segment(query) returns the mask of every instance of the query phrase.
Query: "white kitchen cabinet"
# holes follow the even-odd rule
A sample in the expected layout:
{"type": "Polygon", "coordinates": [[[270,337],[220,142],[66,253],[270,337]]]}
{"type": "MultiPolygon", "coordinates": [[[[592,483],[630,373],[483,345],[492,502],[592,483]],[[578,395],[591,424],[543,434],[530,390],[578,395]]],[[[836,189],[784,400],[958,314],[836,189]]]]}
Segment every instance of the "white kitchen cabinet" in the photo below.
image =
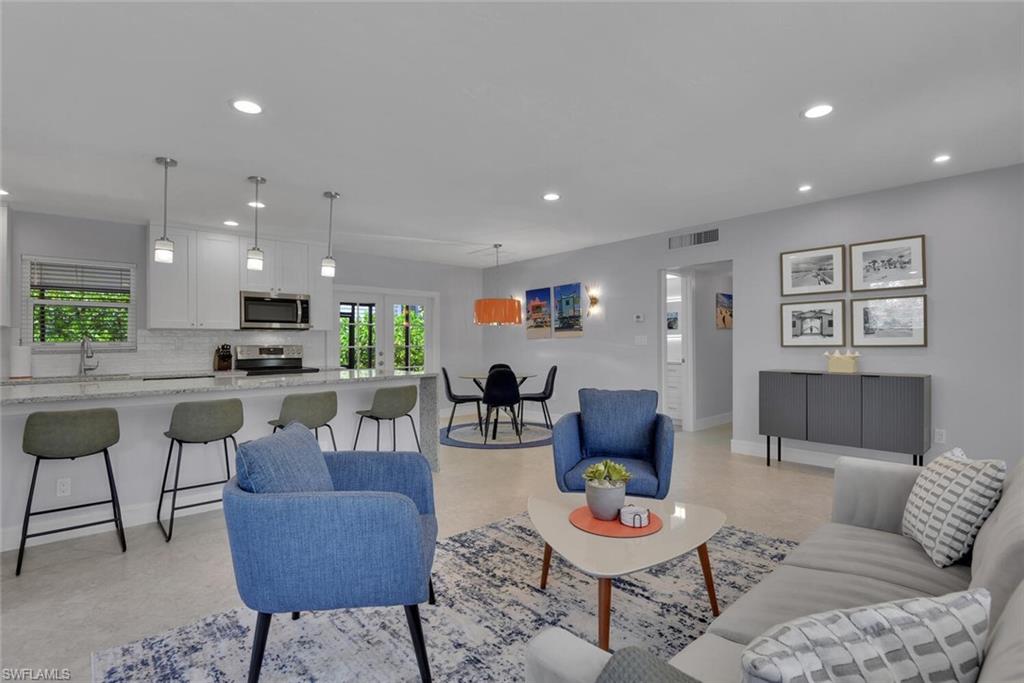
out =
{"type": "Polygon", "coordinates": [[[237,257],[239,241],[238,236],[216,233],[199,232],[197,242],[196,275],[196,321],[198,327],[206,329],[239,329],[239,263],[237,257]]]}
{"type": "Polygon", "coordinates": [[[238,260],[241,271],[241,288],[246,291],[268,292],[272,293],[307,294],[310,289],[309,252],[308,245],[302,243],[272,240],[260,240],[260,247],[264,253],[264,267],[262,271],[251,271],[246,268],[246,254],[252,242],[244,239],[239,241],[238,260]]]}
{"type": "MultiPolygon", "coordinates": [[[[191,230],[168,228],[167,235],[174,243],[174,260],[171,264],[157,263],[152,260],[151,250],[147,250],[148,259],[147,274],[147,309],[148,327],[152,329],[162,328],[179,329],[196,327],[196,261],[198,232],[191,230]]],[[[162,229],[151,224],[149,232],[149,245],[162,234],[162,229]]]]}

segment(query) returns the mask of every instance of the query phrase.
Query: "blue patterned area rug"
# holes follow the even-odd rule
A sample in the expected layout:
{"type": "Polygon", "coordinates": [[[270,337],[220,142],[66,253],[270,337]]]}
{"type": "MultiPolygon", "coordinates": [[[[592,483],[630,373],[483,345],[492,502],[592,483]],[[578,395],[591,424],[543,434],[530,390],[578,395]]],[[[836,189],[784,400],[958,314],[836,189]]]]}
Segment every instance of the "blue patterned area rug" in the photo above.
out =
{"type": "Polygon", "coordinates": [[[492,449],[499,450],[536,447],[550,445],[552,441],[552,432],[543,423],[527,422],[523,425],[522,434],[517,436],[511,425],[502,420],[498,426],[497,437],[493,439],[493,431],[489,433],[486,444],[476,422],[453,425],[450,434],[446,426],[439,429],[439,442],[443,445],[461,448],[468,448],[482,450],[492,449]]]}
{"type": "MultiPolygon", "coordinates": [[[[547,592],[538,588],[543,544],[525,513],[443,540],[438,545],[434,574],[438,604],[420,606],[432,670],[437,681],[520,681],[524,676],[526,643],[548,626],[560,626],[592,642],[596,641],[597,582],[554,556],[547,592]]],[[[418,681],[417,667],[402,608],[388,608],[306,613],[296,622],[286,614],[274,616],[265,655],[261,681],[418,681]]],[[[93,681],[244,681],[248,669],[254,613],[241,609],[209,616],[190,624],[92,655],[93,681]]],[[[696,552],[665,564],[615,581],[612,599],[612,648],[640,643],[666,660],[704,632],[712,617],[696,552]]],[[[797,543],[726,526],[708,544],[720,606],[724,609],[772,570],[797,543]]]]}

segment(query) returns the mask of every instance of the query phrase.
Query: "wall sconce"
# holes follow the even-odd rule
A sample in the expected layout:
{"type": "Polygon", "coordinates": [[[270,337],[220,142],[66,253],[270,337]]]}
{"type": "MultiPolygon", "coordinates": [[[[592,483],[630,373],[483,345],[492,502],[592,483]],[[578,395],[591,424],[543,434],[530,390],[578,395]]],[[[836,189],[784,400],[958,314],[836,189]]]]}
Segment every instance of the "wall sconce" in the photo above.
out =
{"type": "Polygon", "coordinates": [[[586,292],[589,302],[587,313],[587,317],[590,317],[592,313],[600,313],[600,290],[596,288],[592,288],[588,286],[586,288],[586,292]]]}

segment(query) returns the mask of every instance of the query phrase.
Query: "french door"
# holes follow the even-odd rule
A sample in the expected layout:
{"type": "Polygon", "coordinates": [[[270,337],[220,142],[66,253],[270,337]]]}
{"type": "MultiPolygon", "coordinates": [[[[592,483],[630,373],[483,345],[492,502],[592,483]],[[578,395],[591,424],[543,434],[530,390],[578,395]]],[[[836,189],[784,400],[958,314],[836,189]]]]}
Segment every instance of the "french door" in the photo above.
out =
{"type": "Polygon", "coordinates": [[[419,371],[430,369],[434,321],[433,298],[426,296],[372,292],[353,290],[340,290],[335,293],[338,300],[339,332],[339,363],[342,368],[361,369],[406,370],[419,371]]]}

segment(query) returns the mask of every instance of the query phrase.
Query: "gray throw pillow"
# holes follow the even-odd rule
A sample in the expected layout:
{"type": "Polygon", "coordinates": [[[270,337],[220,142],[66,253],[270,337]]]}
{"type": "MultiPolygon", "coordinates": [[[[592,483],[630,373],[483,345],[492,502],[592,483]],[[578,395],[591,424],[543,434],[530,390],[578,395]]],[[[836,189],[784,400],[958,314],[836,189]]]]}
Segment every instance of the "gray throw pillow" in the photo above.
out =
{"type": "Polygon", "coordinates": [[[916,540],[939,568],[950,566],[969,552],[980,529],[999,501],[1007,470],[1005,462],[998,460],[970,460],[959,447],[941,455],[922,469],[912,489],[905,508],[902,525],[903,535],[916,540]]]}
{"type": "Polygon", "coordinates": [[[741,655],[743,683],[862,683],[866,681],[873,683],[975,683],[980,672],[989,628],[990,597],[987,590],[980,588],[936,597],[920,597],[863,607],[825,612],[804,617],[773,627],[750,643],[741,655]]]}
{"type": "Polygon", "coordinates": [[[615,652],[598,677],[596,683],[699,683],[701,682],[664,662],[643,648],[632,646],[628,646],[615,652]]]}
{"type": "Polygon", "coordinates": [[[236,455],[236,471],[239,488],[254,493],[281,493],[333,491],[334,487],[326,461],[319,445],[309,429],[296,421],[274,434],[241,444],[236,455]]]}

